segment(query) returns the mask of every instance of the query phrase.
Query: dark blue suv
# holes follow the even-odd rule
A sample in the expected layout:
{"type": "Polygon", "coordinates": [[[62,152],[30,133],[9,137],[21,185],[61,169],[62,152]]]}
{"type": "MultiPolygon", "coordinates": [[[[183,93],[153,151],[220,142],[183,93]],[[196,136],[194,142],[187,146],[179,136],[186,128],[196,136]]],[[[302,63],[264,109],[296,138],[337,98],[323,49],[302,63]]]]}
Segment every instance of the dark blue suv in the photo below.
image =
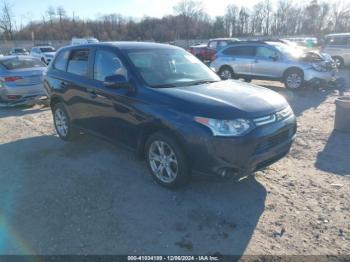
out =
{"type": "Polygon", "coordinates": [[[284,98],[271,90],[241,82],[230,80],[223,81],[212,71],[195,57],[181,48],[153,43],[115,42],[66,47],[59,50],[49,67],[43,84],[49,95],[56,130],[59,136],[65,141],[74,139],[81,131],[95,134],[112,142],[121,143],[134,150],[140,156],[145,158],[154,179],[163,186],[174,187],[184,183],[192,173],[202,173],[222,177],[240,176],[250,174],[275,162],[287,154],[295,137],[296,129],[296,119],[290,107],[284,98]]]}

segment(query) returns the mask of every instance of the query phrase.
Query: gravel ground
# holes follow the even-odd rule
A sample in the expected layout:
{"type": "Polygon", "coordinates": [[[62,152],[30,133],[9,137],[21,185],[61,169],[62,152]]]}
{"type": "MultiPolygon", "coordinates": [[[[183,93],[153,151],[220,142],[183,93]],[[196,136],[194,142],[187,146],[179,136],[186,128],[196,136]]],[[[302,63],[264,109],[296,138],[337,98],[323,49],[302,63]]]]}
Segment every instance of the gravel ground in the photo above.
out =
{"type": "MultiPolygon", "coordinates": [[[[274,89],[287,97],[298,118],[298,136],[289,155],[277,163],[251,177],[238,182],[216,182],[197,178],[186,187],[176,191],[166,190],[156,185],[148,174],[144,163],[136,161],[132,153],[89,136],[83,136],[77,142],[64,143],[55,136],[50,109],[43,107],[0,109],[0,254],[204,254],[305,255],[329,255],[350,254],[350,135],[333,131],[336,91],[306,90],[293,93],[287,92],[279,83],[256,81],[255,83],[274,89]]],[[[350,78],[348,70],[343,75],[350,78]]]]}

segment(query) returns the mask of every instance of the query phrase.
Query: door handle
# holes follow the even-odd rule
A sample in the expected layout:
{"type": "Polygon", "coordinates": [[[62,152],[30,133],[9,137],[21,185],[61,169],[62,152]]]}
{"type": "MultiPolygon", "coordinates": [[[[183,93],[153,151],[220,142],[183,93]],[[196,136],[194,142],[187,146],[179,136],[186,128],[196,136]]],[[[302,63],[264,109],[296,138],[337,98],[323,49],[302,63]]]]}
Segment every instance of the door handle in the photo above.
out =
{"type": "Polygon", "coordinates": [[[60,84],[61,89],[62,88],[66,88],[68,86],[68,82],[62,81],[60,84]]]}

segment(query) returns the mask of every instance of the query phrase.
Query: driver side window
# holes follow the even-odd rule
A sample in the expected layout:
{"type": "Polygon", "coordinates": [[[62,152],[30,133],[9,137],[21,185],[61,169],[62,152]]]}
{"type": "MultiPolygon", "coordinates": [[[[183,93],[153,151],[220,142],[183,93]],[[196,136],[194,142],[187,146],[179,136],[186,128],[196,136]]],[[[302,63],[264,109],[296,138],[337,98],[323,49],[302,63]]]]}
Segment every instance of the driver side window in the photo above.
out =
{"type": "Polygon", "coordinates": [[[256,56],[262,58],[271,59],[273,57],[277,57],[277,55],[276,51],[270,48],[259,46],[261,47],[257,47],[257,49],[256,56]]]}
{"type": "Polygon", "coordinates": [[[110,51],[104,50],[97,50],[96,52],[94,66],[94,79],[100,81],[104,81],[107,76],[118,75],[124,75],[126,79],[127,77],[127,72],[125,68],[120,60],[116,54],[110,51]]]}

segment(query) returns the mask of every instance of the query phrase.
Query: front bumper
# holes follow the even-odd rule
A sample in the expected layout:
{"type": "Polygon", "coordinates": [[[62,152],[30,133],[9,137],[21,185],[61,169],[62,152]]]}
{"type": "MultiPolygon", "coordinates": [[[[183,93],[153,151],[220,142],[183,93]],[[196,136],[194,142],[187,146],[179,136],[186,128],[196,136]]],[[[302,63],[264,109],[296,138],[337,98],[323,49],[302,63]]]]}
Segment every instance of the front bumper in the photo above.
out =
{"type": "Polygon", "coordinates": [[[282,158],[288,153],[295,138],[297,127],[295,115],[292,116],[279,122],[258,127],[246,136],[238,138],[213,137],[210,132],[206,132],[206,136],[202,133],[208,130],[196,130],[197,136],[190,138],[190,143],[189,147],[192,169],[196,172],[219,176],[223,177],[235,175],[242,176],[264,168],[272,164],[282,158]],[[201,136],[197,132],[202,132],[201,136]]]}
{"type": "Polygon", "coordinates": [[[335,69],[334,71],[320,72],[313,69],[306,69],[308,70],[304,70],[304,81],[308,83],[315,86],[323,85],[327,85],[336,82],[338,78],[339,79],[338,73],[335,69]]]}

